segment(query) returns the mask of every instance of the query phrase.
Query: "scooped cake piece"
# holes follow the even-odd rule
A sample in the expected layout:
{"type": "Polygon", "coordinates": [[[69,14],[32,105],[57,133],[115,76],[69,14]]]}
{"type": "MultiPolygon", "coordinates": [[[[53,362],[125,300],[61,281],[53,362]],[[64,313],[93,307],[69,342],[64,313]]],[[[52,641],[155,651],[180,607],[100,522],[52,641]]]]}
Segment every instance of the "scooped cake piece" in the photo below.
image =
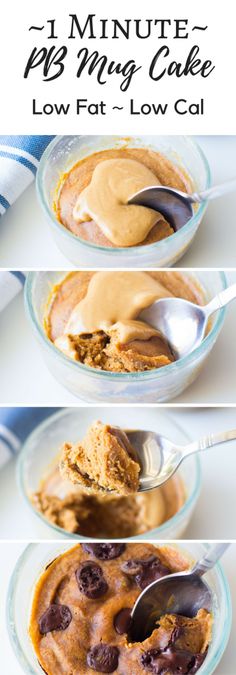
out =
{"type": "Polygon", "coordinates": [[[88,366],[112,372],[133,372],[150,370],[168,365],[176,359],[167,341],[159,331],[141,321],[123,321],[115,324],[105,332],[103,331],[97,331],[93,333],[83,333],[76,335],[62,335],[55,340],[55,345],[64,353],[69,357],[88,366]],[[129,340],[124,334],[129,331],[129,340]]]}
{"type": "Polygon", "coordinates": [[[83,487],[86,491],[97,493],[102,491],[107,492],[114,492],[120,495],[127,495],[137,493],[139,486],[139,481],[140,465],[135,451],[131,444],[125,431],[118,427],[113,427],[98,421],[92,424],[84,438],[80,443],[73,445],[65,443],[63,447],[60,468],[61,473],[64,478],[83,487]]]}
{"type": "Polygon", "coordinates": [[[131,372],[149,370],[162,367],[169,364],[176,359],[170,348],[167,341],[159,331],[141,321],[135,321],[127,321],[118,322],[109,329],[107,331],[109,337],[109,341],[104,350],[107,358],[106,369],[112,371],[119,370],[122,372],[131,372]]]}

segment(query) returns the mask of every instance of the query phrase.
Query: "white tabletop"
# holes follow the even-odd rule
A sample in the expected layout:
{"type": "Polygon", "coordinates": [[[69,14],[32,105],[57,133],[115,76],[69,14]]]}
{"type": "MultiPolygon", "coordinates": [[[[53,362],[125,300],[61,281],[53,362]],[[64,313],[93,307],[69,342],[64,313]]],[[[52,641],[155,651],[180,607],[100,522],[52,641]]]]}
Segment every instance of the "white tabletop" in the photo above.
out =
{"type": "MultiPolygon", "coordinates": [[[[37,342],[25,314],[22,292],[7,307],[0,316],[1,333],[0,338],[0,404],[7,405],[67,405],[79,403],[85,405],[60,385],[49,372],[44,362],[37,342]]],[[[228,309],[226,319],[221,333],[204,367],[197,380],[175,399],[173,403],[236,403],[236,350],[235,346],[236,324],[236,306],[233,302],[228,309]]],[[[227,273],[228,283],[234,283],[236,279],[236,271],[227,273]]]]}
{"type": "MultiPolygon", "coordinates": [[[[15,543],[14,544],[0,545],[0,564],[1,590],[0,616],[1,652],[1,663],[4,664],[4,675],[22,675],[23,672],[13,651],[10,643],[6,626],[5,613],[6,596],[9,580],[17,560],[24,548],[24,545],[15,543]]],[[[233,618],[233,622],[230,640],[220,663],[215,671],[215,675],[235,675],[235,639],[234,639],[236,628],[236,613],[234,607],[233,618]]],[[[222,565],[227,576],[231,590],[232,598],[236,596],[236,577],[235,573],[236,553],[236,546],[235,544],[225,553],[222,565]]]]}
{"type": "MultiPolygon", "coordinates": [[[[57,248],[52,238],[45,218],[38,204],[35,191],[35,185],[31,185],[26,191],[1,219],[1,230],[0,267],[22,268],[69,269],[70,264],[57,248]]],[[[236,192],[209,204],[208,208],[191,248],[177,265],[184,267],[234,267],[236,263],[236,230],[235,223],[236,201],[236,192]]],[[[207,157],[211,168],[213,185],[235,177],[236,136],[195,136],[207,157]]]]}

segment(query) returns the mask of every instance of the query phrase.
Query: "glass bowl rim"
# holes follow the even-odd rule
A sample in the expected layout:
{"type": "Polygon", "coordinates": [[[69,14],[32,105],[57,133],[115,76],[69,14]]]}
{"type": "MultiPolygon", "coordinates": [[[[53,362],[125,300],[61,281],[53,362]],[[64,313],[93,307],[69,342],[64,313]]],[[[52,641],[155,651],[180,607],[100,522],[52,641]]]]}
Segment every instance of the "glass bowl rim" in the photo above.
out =
{"type": "MultiPolygon", "coordinates": [[[[132,382],[144,380],[159,380],[167,374],[173,374],[179,372],[194,361],[212,341],[221,328],[225,317],[226,309],[225,307],[218,310],[218,315],[213,326],[210,331],[202,341],[200,345],[189,354],[183,357],[179,360],[157,369],[127,373],[111,372],[100,370],[86,365],[73,360],[61,351],[55,347],[54,343],[48,338],[43,328],[39,323],[36,316],[32,299],[32,286],[35,276],[39,271],[32,271],[27,273],[24,290],[25,305],[27,314],[36,332],[44,346],[57,358],[64,362],[68,367],[99,379],[132,382]]],[[[213,272],[219,275],[222,285],[222,291],[226,288],[228,283],[226,275],[223,270],[213,270],[213,272]]],[[[180,272],[189,271],[193,274],[193,270],[182,270],[180,272]]],[[[194,272],[201,271],[207,270],[194,270],[194,272]]],[[[69,273],[65,271],[65,276],[69,273]]]]}
{"type": "MultiPolygon", "coordinates": [[[[11,575],[8,587],[6,605],[6,620],[9,639],[13,650],[21,666],[28,675],[35,675],[35,670],[32,669],[23,650],[15,628],[15,618],[14,614],[15,600],[17,581],[21,571],[22,565],[29,555],[31,551],[43,542],[30,542],[24,549],[18,559],[11,575]]],[[[211,657],[211,663],[208,664],[212,669],[207,673],[212,674],[219,663],[225,650],[230,636],[232,624],[232,602],[229,584],[227,577],[219,561],[214,567],[214,569],[220,582],[221,590],[225,603],[225,614],[227,614],[227,620],[224,624],[224,631],[220,645],[215,653],[211,657]]],[[[209,548],[210,544],[205,542],[193,542],[203,546],[206,552],[209,548]]],[[[182,540],[180,543],[184,543],[187,551],[187,541],[182,540]]],[[[165,546],[168,543],[173,545],[175,542],[171,541],[169,542],[164,542],[165,546]]],[[[58,540],[55,544],[65,543],[58,540]]],[[[198,673],[200,674],[201,668],[198,673]]]]}
{"type": "MultiPolygon", "coordinates": [[[[68,410],[83,410],[83,408],[76,408],[68,407],[55,413],[39,424],[28,436],[22,447],[18,457],[16,465],[17,483],[20,491],[27,505],[30,509],[43,523],[66,539],[71,540],[73,539],[78,542],[82,539],[89,541],[96,541],[97,537],[88,537],[78,534],[68,532],[64,529],[57,525],[49,522],[33,505],[25,489],[24,478],[24,465],[28,450],[28,445],[37,434],[49,427],[51,423],[64,416],[68,410]]],[[[192,457],[194,462],[196,474],[193,489],[182,506],[176,514],[159,526],[151,529],[144,533],[150,539],[152,536],[159,537],[164,533],[169,526],[176,527],[188,511],[197,501],[199,497],[202,485],[202,472],[200,459],[197,454],[192,457]]],[[[170,412],[165,410],[165,415],[171,418],[172,423],[185,435],[187,440],[191,440],[189,435],[179,422],[172,418],[170,412]]],[[[135,537],[122,538],[123,542],[129,542],[139,538],[135,537]]],[[[110,542],[114,538],[109,538],[110,542]]]]}
{"type": "MultiPolygon", "coordinates": [[[[58,135],[49,143],[40,160],[36,176],[36,189],[39,202],[50,221],[50,224],[63,236],[68,240],[74,241],[75,245],[79,245],[98,253],[98,252],[116,257],[121,254],[128,256],[134,254],[141,256],[146,252],[149,253],[158,251],[160,255],[165,253],[166,246],[169,245],[165,242],[169,239],[177,241],[184,233],[188,234],[199,218],[201,219],[208,203],[205,201],[200,204],[197,210],[188,222],[184,226],[169,237],[157,242],[143,246],[122,247],[112,248],[97,245],[86,241],[74,234],[58,221],[53,211],[48,205],[44,189],[44,172],[51,152],[65,136],[63,135],[58,135]]],[[[187,135],[179,135],[179,137],[184,139],[197,150],[206,171],[206,179],[204,189],[208,189],[211,185],[212,178],[209,163],[205,154],[200,146],[193,136],[187,135]]],[[[91,134],[86,134],[82,136],[94,136],[91,134]]],[[[77,135],[70,135],[75,137],[77,135]]]]}

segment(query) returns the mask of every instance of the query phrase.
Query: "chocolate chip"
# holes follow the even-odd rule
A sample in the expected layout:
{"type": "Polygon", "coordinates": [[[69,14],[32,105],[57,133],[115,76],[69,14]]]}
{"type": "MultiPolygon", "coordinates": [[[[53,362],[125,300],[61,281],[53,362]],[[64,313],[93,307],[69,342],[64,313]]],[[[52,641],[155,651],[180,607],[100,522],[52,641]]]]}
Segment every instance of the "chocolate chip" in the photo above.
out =
{"type": "Polygon", "coordinates": [[[190,652],[186,650],[181,650],[174,647],[168,647],[163,650],[159,649],[152,649],[147,651],[142,655],[141,660],[142,666],[148,671],[156,675],[161,675],[167,672],[171,675],[189,675],[197,672],[198,669],[203,663],[205,656],[200,654],[194,655],[190,652]]]}
{"type": "Polygon", "coordinates": [[[82,544],[82,547],[85,552],[93,554],[97,558],[101,560],[110,560],[118,557],[124,552],[125,548],[125,544],[119,543],[100,543],[90,544],[84,543],[86,544],[82,544]]]}
{"type": "Polygon", "coordinates": [[[161,563],[157,557],[156,560],[154,560],[148,565],[144,567],[142,572],[136,576],[136,582],[140,589],[142,590],[150,584],[156,580],[162,577],[170,574],[170,569],[161,563]]]}
{"type": "Polygon", "coordinates": [[[72,619],[72,615],[70,609],[65,605],[55,604],[51,604],[41,617],[39,620],[39,629],[41,634],[45,634],[52,631],[57,630],[65,630],[69,625],[72,619]]]}
{"type": "Polygon", "coordinates": [[[156,666],[156,662],[159,656],[161,656],[161,650],[153,648],[144,652],[141,657],[141,662],[142,666],[150,672],[156,672],[155,668],[156,666]]]}
{"type": "Polygon", "coordinates": [[[137,584],[142,591],[145,588],[154,581],[166,575],[170,574],[170,569],[161,563],[158,557],[154,555],[152,555],[145,559],[131,559],[125,562],[121,567],[122,571],[129,576],[134,577],[137,584]]]}
{"type": "Polygon", "coordinates": [[[183,635],[184,631],[184,630],[183,626],[180,626],[176,625],[172,631],[170,639],[167,646],[169,647],[174,644],[175,644],[178,639],[183,635]]]}
{"type": "Polygon", "coordinates": [[[119,655],[119,651],[117,647],[108,645],[104,643],[99,643],[90,649],[87,655],[87,665],[94,670],[98,672],[105,673],[112,673],[117,669],[118,665],[119,655]]]}
{"type": "Polygon", "coordinates": [[[122,564],[121,569],[126,575],[135,577],[138,574],[142,572],[142,563],[140,560],[134,559],[129,559],[122,564]]]}
{"type": "Polygon", "coordinates": [[[100,597],[105,594],[108,589],[108,585],[103,575],[103,571],[99,564],[90,561],[84,561],[76,571],[76,578],[80,591],[87,597],[91,599],[95,599],[100,597]]]}
{"type": "Polygon", "coordinates": [[[153,562],[157,560],[157,558],[155,555],[151,555],[146,558],[142,559],[130,559],[123,563],[121,567],[122,571],[129,575],[134,576],[142,572],[142,571],[145,567],[149,567],[153,562]]]}
{"type": "Polygon", "coordinates": [[[156,675],[162,674],[164,672],[175,673],[176,671],[182,675],[187,675],[191,656],[189,652],[188,653],[182,652],[181,655],[176,653],[172,649],[168,649],[165,651],[155,649],[151,649],[143,654],[141,658],[141,662],[144,667],[150,672],[156,675]]]}
{"type": "Polygon", "coordinates": [[[79,336],[81,340],[86,339],[90,339],[94,336],[93,335],[92,333],[81,333],[80,336],[79,336]]]}
{"type": "Polygon", "coordinates": [[[115,616],[113,620],[113,624],[116,631],[119,635],[121,635],[128,632],[130,628],[131,624],[131,609],[129,608],[122,608],[115,616]]]}
{"type": "Polygon", "coordinates": [[[194,655],[192,661],[191,666],[189,671],[189,675],[194,675],[201,666],[203,662],[205,659],[207,651],[206,651],[202,654],[198,654],[194,655]]]}

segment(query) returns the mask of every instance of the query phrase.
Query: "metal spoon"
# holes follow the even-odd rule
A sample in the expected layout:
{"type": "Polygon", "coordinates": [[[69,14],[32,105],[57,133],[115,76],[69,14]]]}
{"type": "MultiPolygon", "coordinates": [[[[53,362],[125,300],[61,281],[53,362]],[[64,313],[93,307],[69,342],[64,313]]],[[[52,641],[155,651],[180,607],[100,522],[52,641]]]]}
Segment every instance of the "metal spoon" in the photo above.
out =
{"type": "Polygon", "coordinates": [[[141,205],[156,210],[162,214],[173,228],[176,231],[182,228],[190,219],[194,213],[192,204],[196,203],[200,203],[211,200],[231,192],[236,188],[236,178],[225,183],[213,187],[199,193],[197,192],[190,194],[185,193],[176,189],[170,187],[158,185],[145,188],[136,193],[129,199],[128,204],[132,204],[141,205]]]}
{"type": "Polygon", "coordinates": [[[184,459],[194,453],[205,450],[215,445],[236,439],[236,429],[207,435],[195,441],[183,446],[177,444],[160,434],[151,431],[133,430],[125,430],[130,442],[136,451],[141,465],[141,470],[139,490],[141,492],[151,490],[158,487],[167,481],[175,472],[184,459]]]}
{"type": "Polygon", "coordinates": [[[236,298],[236,284],[233,284],[218,294],[205,306],[200,306],[186,300],[174,297],[168,298],[163,298],[153,303],[152,305],[141,312],[138,318],[146,322],[160,331],[167,340],[176,358],[179,359],[192,352],[201,342],[204,338],[209,317],[215,312],[236,298]]]}
{"type": "Polygon", "coordinates": [[[142,641],[152,632],[161,616],[167,613],[178,614],[191,618],[195,616],[199,609],[203,608],[209,611],[212,611],[214,597],[211,589],[206,582],[201,579],[202,575],[209,571],[221,557],[225,551],[230,545],[230,543],[220,543],[211,547],[204,557],[197,562],[192,569],[187,571],[168,575],[155,581],[145,588],[138,598],[132,610],[131,617],[131,627],[129,633],[129,638],[133,641],[142,641]]]}

